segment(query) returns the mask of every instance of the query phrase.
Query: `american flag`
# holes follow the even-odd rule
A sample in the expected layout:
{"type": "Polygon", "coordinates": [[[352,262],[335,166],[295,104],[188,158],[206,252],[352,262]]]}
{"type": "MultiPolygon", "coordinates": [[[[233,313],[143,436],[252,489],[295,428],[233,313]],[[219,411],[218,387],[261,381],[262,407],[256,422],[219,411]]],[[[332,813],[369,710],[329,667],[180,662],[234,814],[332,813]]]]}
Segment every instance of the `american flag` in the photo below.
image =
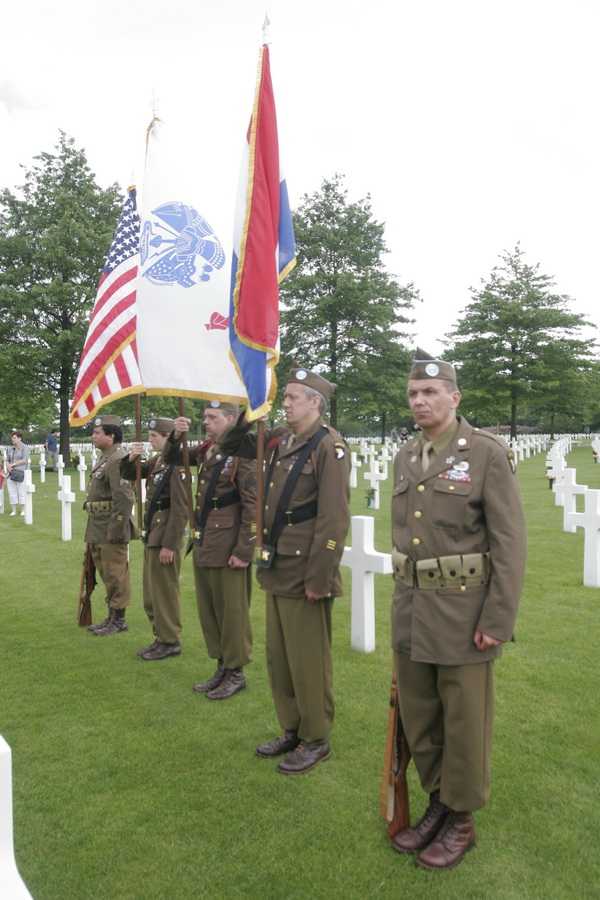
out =
{"type": "Polygon", "coordinates": [[[81,358],[70,418],[70,425],[82,425],[89,421],[100,407],[123,396],[142,391],[143,387],[139,369],[136,342],[136,290],[139,259],[139,239],[140,221],[137,209],[136,191],[133,186],[129,191],[101,277],[81,358]]]}

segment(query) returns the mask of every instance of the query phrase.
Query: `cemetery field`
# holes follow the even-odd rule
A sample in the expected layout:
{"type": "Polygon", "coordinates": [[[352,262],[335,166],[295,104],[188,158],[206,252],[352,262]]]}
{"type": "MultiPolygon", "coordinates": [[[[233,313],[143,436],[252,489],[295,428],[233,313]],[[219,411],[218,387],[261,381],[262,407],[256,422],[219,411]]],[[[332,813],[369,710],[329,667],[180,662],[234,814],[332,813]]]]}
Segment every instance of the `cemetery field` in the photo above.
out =
{"type": "MultiPolygon", "coordinates": [[[[447,873],[426,872],[391,850],[379,812],[379,791],[386,729],[391,663],[389,615],[392,576],[376,576],[376,651],[366,655],[350,648],[350,576],[345,569],[346,595],[335,602],[333,647],[336,712],[331,759],[303,776],[280,776],[275,762],[255,757],[254,746],[279,734],[265,669],[263,595],[257,587],[253,597],[254,661],[247,669],[248,690],[224,702],[211,702],[190,688],[212,673],[197,619],[190,558],[182,564],[183,653],[177,658],[145,663],[135,653],[152,641],[141,601],[141,543],[131,543],[133,595],[127,633],[98,638],[75,624],[85,520],[77,473],[70,470],[78,500],[73,506],[73,541],[62,542],[56,473],[49,473],[43,486],[35,469],[34,524],[27,527],[21,517],[0,516],[0,732],[12,748],[15,847],[19,870],[35,900],[187,900],[213,898],[269,900],[395,898],[443,900],[598,898],[600,885],[598,788],[600,763],[598,625],[599,589],[583,588],[583,535],[562,532],[562,513],[547,485],[544,453],[518,464],[529,529],[530,551],[527,580],[517,627],[517,641],[496,664],[496,723],[491,801],[476,817],[478,844],[457,868],[447,873]]],[[[381,510],[366,510],[364,467],[352,492],[353,514],[375,516],[375,549],[389,553],[391,477],[381,487],[381,510]]],[[[568,465],[577,469],[579,483],[600,489],[600,471],[587,444],[569,454],[568,465]]],[[[420,816],[426,802],[410,766],[409,777],[413,821],[420,816]]],[[[93,596],[94,622],[105,618],[101,585],[93,596]]]]}

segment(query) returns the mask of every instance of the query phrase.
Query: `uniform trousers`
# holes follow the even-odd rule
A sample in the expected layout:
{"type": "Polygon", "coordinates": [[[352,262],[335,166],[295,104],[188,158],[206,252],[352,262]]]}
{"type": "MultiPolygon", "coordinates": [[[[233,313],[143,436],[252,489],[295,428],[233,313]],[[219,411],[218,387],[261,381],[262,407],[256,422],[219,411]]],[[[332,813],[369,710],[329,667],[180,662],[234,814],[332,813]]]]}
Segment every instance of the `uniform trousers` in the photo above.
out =
{"type": "Polygon", "coordinates": [[[160,547],[149,547],[144,545],[143,594],[144,609],[152,627],[153,633],[161,642],[172,644],[178,642],[182,628],[181,623],[179,578],[181,563],[181,550],[174,550],[172,564],[164,565],[159,562],[160,547]]]}
{"type": "Polygon", "coordinates": [[[223,661],[223,666],[227,669],[234,669],[242,667],[251,662],[252,632],[249,612],[250,608],[253,572],[251,564],[245,568],[235,569],[228,566],[218,567],[198,566],[194,561],[194,573],[199,617],[209,656],[214,659],[223,661]]]}
{"type": "Polygon", "coordinates": [[[450,666],[413,662],[407,654],[394,652],[400,710],[404,731],[424,790],[429,793],[439,789],[441,802],[456,811],[469,812],[479,809],[488,801],[490,790],[490,763],[492,744],[494,703],[492,661],[462,666],[450,666]]]}
{"type": "Polygon", "coordinates": [[[131,597],[129,562],[128,555],[128,541],[118,543],[91,543],[90,547],[94,564],[97,569],[104,584],[106,592],[106,601],[111,609],[124,609],[129,605],[131,597]]]}
{"type": "Polygon", "coordinates": [[[333,598],[325,598],[312,602],[304,598],[286,598],[266,592],[266,657],[273,698],[280,725],[283,729],[296,732],[304,742],[326,739],[333,725],[334,713],[332,660],[331,655],[333,598]]]}

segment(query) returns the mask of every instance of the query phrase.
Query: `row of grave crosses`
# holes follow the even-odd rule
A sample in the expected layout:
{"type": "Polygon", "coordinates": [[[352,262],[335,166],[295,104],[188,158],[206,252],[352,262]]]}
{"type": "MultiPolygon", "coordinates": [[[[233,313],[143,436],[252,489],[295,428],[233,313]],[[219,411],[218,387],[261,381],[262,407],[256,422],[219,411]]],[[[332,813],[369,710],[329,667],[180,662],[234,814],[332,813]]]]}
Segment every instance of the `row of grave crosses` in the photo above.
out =
{"type": "MultiPolygon", "coordinates": [[[[566,466],[565,455],[584,437],[589,438],[589,435],[581,436],[567,436],[556,441],[546,458],[547,474],[551,482],[556,505],[563,508],[563,532],[575,533],[578,526],[584,529],[584,565],[583,584],[587,587],[600,587],[600,490],[592,489],[576,483],[576,470],[566,466]],[[582,512],[577,511],[577,495],[582,495],[584,499],[584,508],[582,512]]],[[[592,441],[592,448],[596,454],[600,454],[600,438],[596,435],[592,441]]]]}

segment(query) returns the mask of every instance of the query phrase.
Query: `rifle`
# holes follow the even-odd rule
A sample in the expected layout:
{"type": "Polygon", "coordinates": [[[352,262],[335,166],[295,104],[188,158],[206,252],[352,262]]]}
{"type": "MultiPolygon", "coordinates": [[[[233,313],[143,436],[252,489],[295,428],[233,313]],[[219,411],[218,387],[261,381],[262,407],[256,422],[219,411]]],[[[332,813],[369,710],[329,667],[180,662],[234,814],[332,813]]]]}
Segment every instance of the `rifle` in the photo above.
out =
{"type": "Polygon", "coordinates": [[[381,816],[387,823],[387,837],[391,839],[398,833],[410,826],[410,813],[406,769],[411,757],[411,753],[405,736],[399,711],[396,676],[393,670],[392,675],[386,744],[380,799],[381,816]]]}
{"type": "Polygon", "coordinates": [[[90,544],[88,543],[85,550],[82,568],[77,609],[77,618],[79,627],[86,627],[92,623],[91,596],[97,583],[96,576],[96,568],[94,564],[90,544]]]}

